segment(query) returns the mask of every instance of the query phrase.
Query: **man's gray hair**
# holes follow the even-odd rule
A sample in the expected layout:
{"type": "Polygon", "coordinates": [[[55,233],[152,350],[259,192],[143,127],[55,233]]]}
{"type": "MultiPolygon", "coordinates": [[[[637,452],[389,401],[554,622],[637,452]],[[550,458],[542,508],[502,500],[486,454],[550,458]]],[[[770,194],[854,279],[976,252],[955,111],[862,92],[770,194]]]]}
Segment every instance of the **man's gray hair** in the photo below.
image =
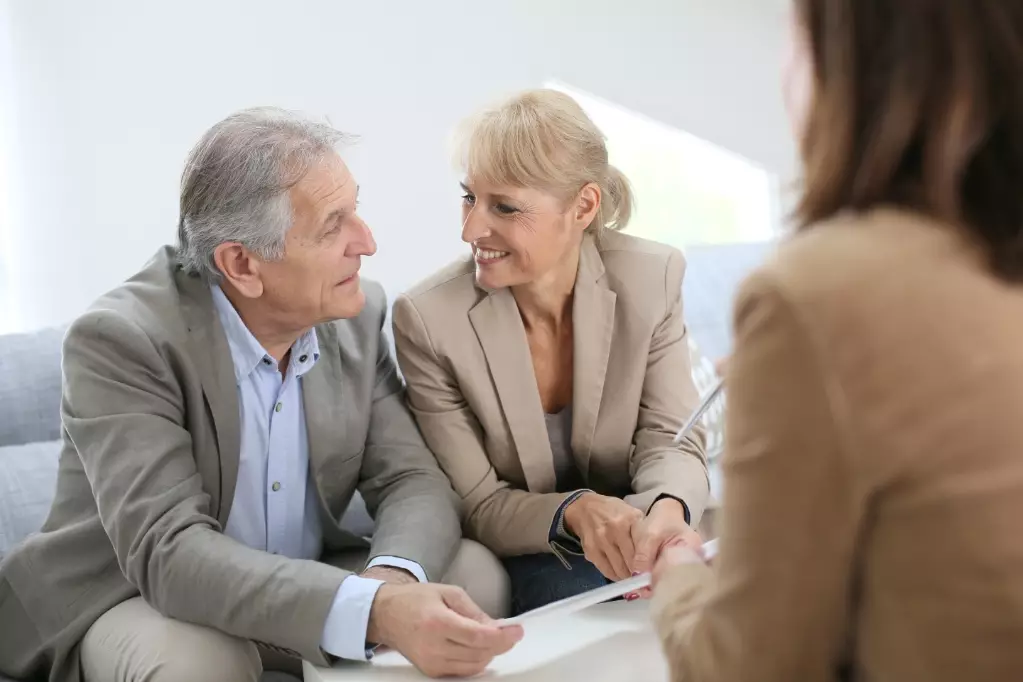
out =
{"type": "Polygon", "coordinates": [[[221,274],[214,261],[215,248],[226,242],[238,242],[266,261],[278,260],[284,256],[285,236],[293,221],[289,190],[320,160],[335,149],[347,136],[328,125],[282,109],[262,107],[240,111],[214,125],[191,151],[182,174],[178,233],[179,239],[179,261],[186,271],[199,275],[209,282],[220,282],[221,274]]]}

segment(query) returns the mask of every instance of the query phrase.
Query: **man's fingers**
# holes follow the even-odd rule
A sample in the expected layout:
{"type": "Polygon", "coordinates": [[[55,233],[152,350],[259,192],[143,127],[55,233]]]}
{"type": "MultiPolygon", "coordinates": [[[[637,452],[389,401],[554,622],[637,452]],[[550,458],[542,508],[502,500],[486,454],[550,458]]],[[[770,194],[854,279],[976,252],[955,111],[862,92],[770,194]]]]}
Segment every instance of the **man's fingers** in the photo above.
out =
{"type": "Polygon", "coordinates": [[[434,679],[454,677],[472,677],[477,675],[485,669],[489,661],[485,663],[462,661],[445,656],[445,652],[438,651],[431,654],[428,660],[424,660],[416,663],[416,667],[426,676],[434,679]]]}
{"type": "Polygon", "coordinates": [[[487,650],[468,647],[452,640],[448,640],[446,646],[442,649],[441,654],[446,661],[453,662],[475,664],[485,666],[493,659],[494,655],[487,650]]]}
{"type": "Polygon", "coordinates": [[[456,677],[467,678],[476,676],[484,671],[489,662],[480,664],[478,663],[464,662],[453,660],[444,660],[444,672],[434,677],[456,677]]]}
{"type": "Polygon", "coordinates": [[[442,591],[442,598],[445,604],[454,612],[471,620],[481,623],[489,623],[492,619],[477,605],[472,600],[465,591],[460,588],[454,587],[442,591]]]}
{"type": "Polygon", "coordinates": [[[438,622],[443,629],[445,638],[463,646],[471,648],[497,652],[503,652],[509,649],[522,638],[523,632],[521,627],[512,627],[500,628],[493,624],[483,624],[454,612],[450,612],[438,622]]]}
{"type": "Polygon", "coordinates": [[[509,633],[504,638],[494,642],[494,647],[478,647],[468,646],[453,640],[448,640],[449,651],[448,655],[453,659],[465,662],[487,662],[494,657],[509,652],[521,638],[521,629],[519,626],[519,632],[509,633]]]}
{"type": "Polygon", "coordinates": [[[454,642],[468,647],[480,649],[489,648],[496,639],[502,638],[500,628],[493,626],[487,626],[452,612],[448,618],[443,619],[442,624],[444,636],[454,642]]]}

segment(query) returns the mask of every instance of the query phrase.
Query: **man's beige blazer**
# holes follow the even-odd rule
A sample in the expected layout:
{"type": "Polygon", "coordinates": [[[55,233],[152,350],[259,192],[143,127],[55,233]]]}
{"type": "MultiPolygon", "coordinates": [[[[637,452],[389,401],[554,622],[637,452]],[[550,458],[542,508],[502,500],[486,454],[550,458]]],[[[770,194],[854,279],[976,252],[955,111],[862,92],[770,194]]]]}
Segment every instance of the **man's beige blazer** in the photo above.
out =
{"type": "MultiPolygon", "coordinates": [[[[98,301],[71,326],[64,343],[62,416],[64,439],[55,500],[44,530],[6,557],[0,568],[0,673],[63,682],[79,680],[78,643],[92,623],[113,606],[138,594],[165,616],[209,626],[312,661],[327,662],[319,646],[323,626],[338,587],[349,573],[319,562],[292,560],[245,547],[222,533],[230,514],[239,461],[239,409],[230,351],[206,285],[177,268],[174,250],[166,247],[135,277],[98,301]]],[[[359,317],[317,327],[321,358],[302,380],[311,470],[319,497],[325,552],[365,546],[365,541],[345,533],[338,525],[357,486],[377,522],[369,556],[392,555],[419,562],[431,579],[440,579],[456,551],[460,536],[456,497],[424,443],[404,403],[403,391],[381,331],[386,309],[381,287],[364,281],[367,303],[359,317]]]]}
{"type": "MultiPolygon", "coordinates": [[[[408,399],[424,437],[463,500],[465,533],[503,556],[551,552],[549,533],[555,514],[569,493],[556,491],[554,463],[522,319],[510,289],[485,290],[477,285],[472,259],[458,261],[396,300],[392,313],[398,362],[408,387],[408,399]]],[[[699,402],[692,376],[680,294],[685,262],[678,250],[617,232],[607,232],[598,240],[587,235],[582,246],[573,303],[574,355],[571,450],[586,486],[600,493],[618,496],[645,512],[664,493],[685,502],[695,527],[709,497],[703,433],[697,430],[678,447],[671,440],[699,402]]]]}

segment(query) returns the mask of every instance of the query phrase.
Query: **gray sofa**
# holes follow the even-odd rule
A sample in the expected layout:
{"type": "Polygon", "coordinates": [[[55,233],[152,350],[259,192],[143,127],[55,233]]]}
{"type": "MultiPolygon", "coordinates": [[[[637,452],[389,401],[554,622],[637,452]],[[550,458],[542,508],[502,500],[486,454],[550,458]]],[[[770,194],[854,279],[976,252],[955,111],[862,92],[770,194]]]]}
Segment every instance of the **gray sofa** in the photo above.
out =
{"type": "MultiPolygon", "coordinates": [[[[25,537],[39,529],[47,515],[55,486],[57,461],[60,449],[60,353],[63,329],[48,329],[32,333],[0,336],[0,511],[0,559],[25,537]]],[[[771,247],[765,243],[744,245],[696,247],[687,251],[688,268],[684,286],[685,316],[691,333],[706,358],[720,358],[729,352],[731,303],[738,282],[765,257],[771,247]]],[[[372,534],[372,522],[358,497],[343,521],[348,529],[361,535],[372,534]]],[[[712,490],[719,495],[716,467],[712,467],[712,490]]],[[[705,390],[712,379],[697,376],[698,387],[705,390]]],[[[711,362],[704,360],[697,369],[705,374],[711,362]]]]}

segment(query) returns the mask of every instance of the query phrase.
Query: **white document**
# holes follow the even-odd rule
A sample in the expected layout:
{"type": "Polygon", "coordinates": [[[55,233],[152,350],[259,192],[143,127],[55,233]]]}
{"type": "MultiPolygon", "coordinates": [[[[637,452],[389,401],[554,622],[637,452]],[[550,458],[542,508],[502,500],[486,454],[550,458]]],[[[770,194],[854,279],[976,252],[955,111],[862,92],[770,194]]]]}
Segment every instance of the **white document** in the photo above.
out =
{"type": "Polygon", "coordinates": [[[617,582],[552,603],[517,616],[499,621],[499,625],[513,625],[537,618],[558,615],[567,615],[584,609],[628,594],[650,586],[651,582],[651,575],[648,573],[617,582]]]}
{"type": "MultiPolygon", "coordinates": [[[[651,586],[652,574],[646,573],[555,602],[511,618],[501,620],[497,623],[502,626],[519,624],[538,618],[553,616],[562,616],[578,612],[589,607],[618,598],[651,586]]],[[[717,539],[704,543],[702,547],[702,561],[710,561],[717,554],[717,539]]],[[[693,552],[694,561],[701,561],[700,556],[693,552]]]]}

